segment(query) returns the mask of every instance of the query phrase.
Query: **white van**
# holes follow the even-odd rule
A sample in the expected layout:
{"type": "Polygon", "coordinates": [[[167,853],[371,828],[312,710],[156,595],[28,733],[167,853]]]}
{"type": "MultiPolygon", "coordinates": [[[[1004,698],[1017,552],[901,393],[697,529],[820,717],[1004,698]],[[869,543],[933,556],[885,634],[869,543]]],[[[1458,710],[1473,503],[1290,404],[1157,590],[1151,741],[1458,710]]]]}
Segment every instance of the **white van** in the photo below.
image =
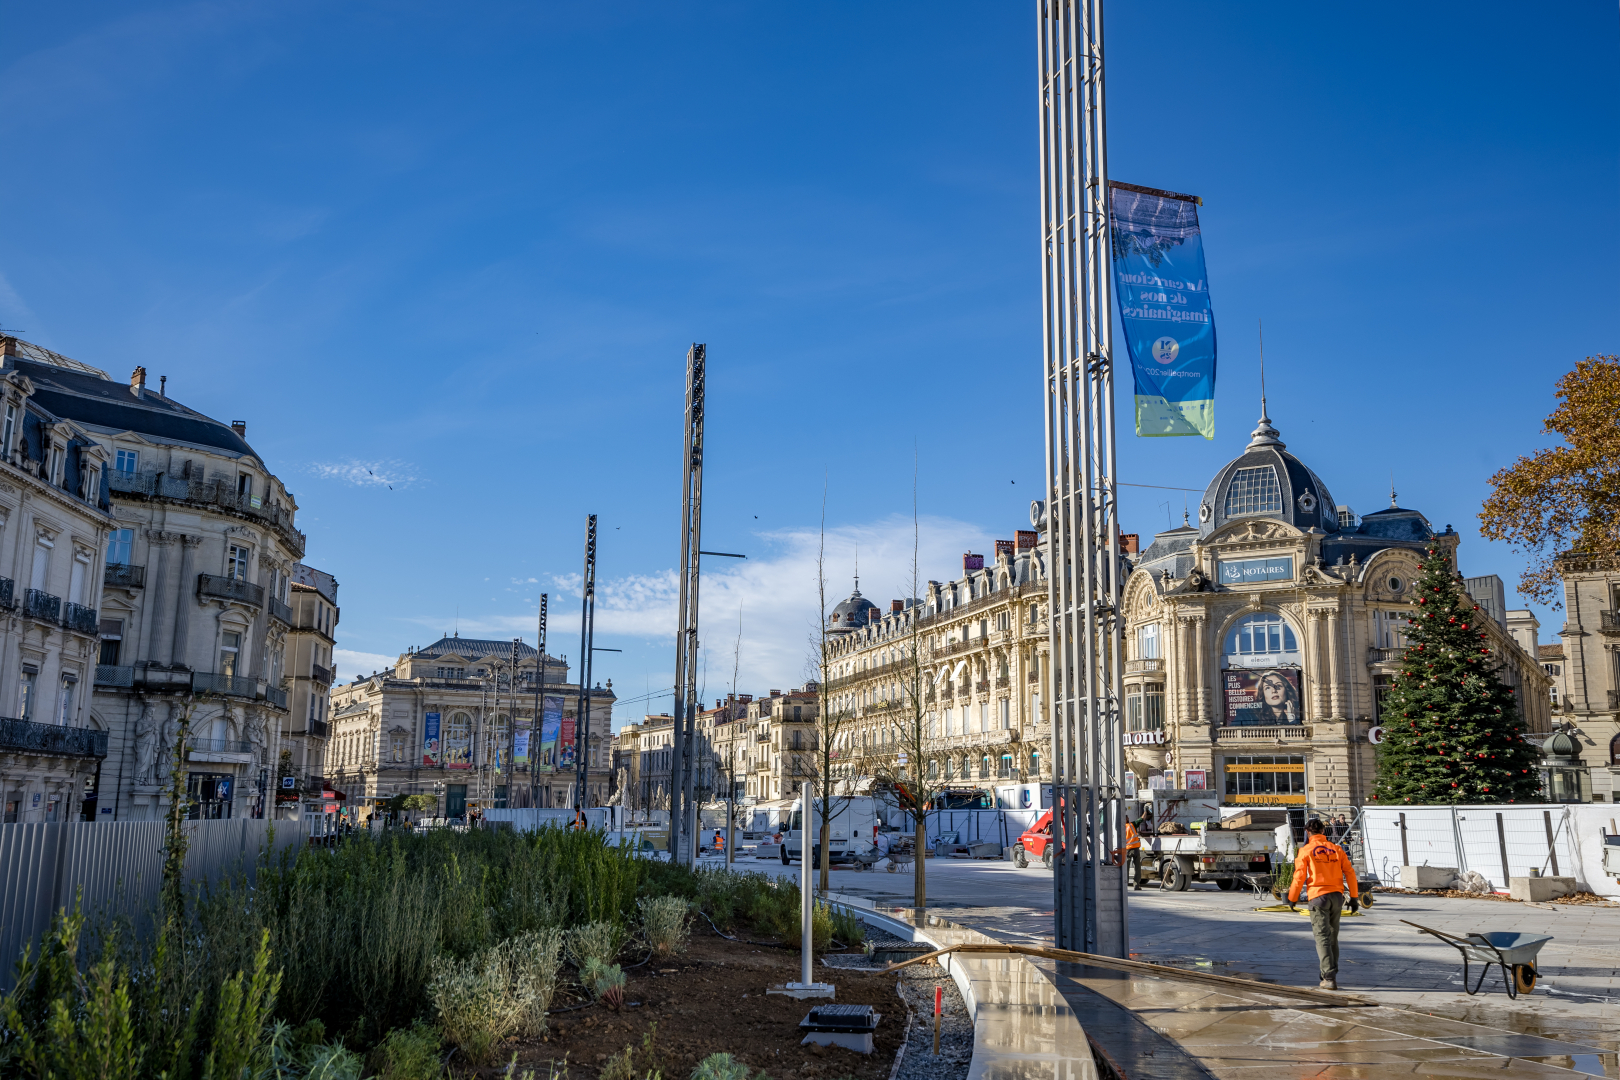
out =
{"type": "MultiPolygon", "coordinates": [[[[884,799],[872,796],[834,796],[830,801],[832,816],[829,823],[830,835],[828,848],[831,862],[849,862],[858,853],[864,853],[872,849],[874,832],[884,808],[884,799]]],[[[785,832],[780,857],[784,865],[802,858],[803,834],[803,797],[793,801],[789,827],[785,832]]],[[[822,805],[829,800],[815,799],[811,812],[812,848],[812,867],[820,867],[820,837],[822,805]]]]}

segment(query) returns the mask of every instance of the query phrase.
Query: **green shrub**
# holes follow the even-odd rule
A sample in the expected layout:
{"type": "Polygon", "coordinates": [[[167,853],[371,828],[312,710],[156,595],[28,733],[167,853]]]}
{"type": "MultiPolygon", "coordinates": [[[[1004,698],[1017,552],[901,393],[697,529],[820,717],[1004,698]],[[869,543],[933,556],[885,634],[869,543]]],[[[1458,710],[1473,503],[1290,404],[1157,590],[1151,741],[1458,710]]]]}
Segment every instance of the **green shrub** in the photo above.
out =
{"type": "Polygon", "coordinates": [[[548,1024],[547,1015],[556,987],[561,963],[562,933],[554,928],[526,933],[510,939],[499,947],[506,955],[512,992],[526,1004],[518,1024],[518,1033],[534,1039],[544,1034],[548,1024]]]}
{"type": "Polygon", "coordinates": [[[588,961],[594,959],[604,964],[611,963],[622,949],[625,941],[624,931],[617,923],[602,921],[579,926],[567,935],[566,948],[569,960],[583,973],[588,961]]]}
{"type": "MultiPolygon", "coordinates": [[[[361,1056],[346,1049],[341,1042],[308,1047],[301,1058],[302,1080],[361,1080],[363,1068],[361,1056]]],[[[232,1076],[229,1080],[238,1080],[238,1076],[232,1076]]]]}
{"type": "Polygon", "coordinates": [[[855,914],[840,907],[832,906],[829,910],[831,925],[830,937],[847,946],[860,945],[865,939],[865,925],[855,914]]]}
{"type": "Polygon", "coordinates": [[[748,1080],[751,1071],[747,1065],[734,1059],[730,1053],[716,1053],[708,1056],[696,1066],[691,1074],[691,1080],[748,1080]]]}
{"type": "Polygon", "coordinates": [[[438,1080],[442,1073],[442,1065],[439,1055],[441,1041],[437,1032],[419,1021],[408,1028],[399,1028],[389,1032],[372,1055],[378,1080],[438,1080]]]}
{"type": "Polygon", "coordinates": [[[642,918],[643,934],[654,956],[664,959],[685,951],[688,937],[688,921],[690,913],[687,901],[673,895],[644,899],[638,902],[642,918]]]}
{"type": "Polygon", "coordinates": [[[442,959],[435,964],[429,993],[445,1038],[458,1047],[475,1064],[487,1063],[495,1046],[517,1030],[529,1005],[512,993],[509,965],[500,950],[492,949],[466,960],[442,959]]]}
{"type": "Polygon", "coordinates": [[[1286,899],[1292,880],[1294,864],[1290,862],[1282,862],[1273,864],[1271,890],[1274,896],[1279,899],[1286,899]]]}
{"type": "Polygon", "coordinates": [[[631,1043],[608,1060],[598,1074],[598,1080],[661,1080],[661,1072],[658,1067],[658,1056],[655,1046],[656,1024],[651,1024],[643,1037],[640,1049],[631,1043]]]}

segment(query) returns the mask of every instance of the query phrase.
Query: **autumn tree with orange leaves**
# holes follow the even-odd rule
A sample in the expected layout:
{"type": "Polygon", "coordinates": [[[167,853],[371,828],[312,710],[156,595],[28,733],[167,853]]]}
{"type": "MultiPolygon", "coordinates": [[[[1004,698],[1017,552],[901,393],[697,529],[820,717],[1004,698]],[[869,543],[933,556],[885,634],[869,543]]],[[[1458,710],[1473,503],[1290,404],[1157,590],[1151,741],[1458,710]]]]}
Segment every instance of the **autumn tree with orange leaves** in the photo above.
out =
{"type": "Polygon", "coordinates": [[[1565,444],[1526,455],[1490,478],[1492,490],[1480,515],[1482,535],[1491,540],[1503,540],[1530,559],[1517,590],[1529,599],[1559,607],[1557,557],[1569,551],[1600,557],[1620,557],[1620,355],[1587,357],[1556,383],[1556,396],[1562,401],[1545,421],[1543,431],[1561,436],[1565,444]]]}

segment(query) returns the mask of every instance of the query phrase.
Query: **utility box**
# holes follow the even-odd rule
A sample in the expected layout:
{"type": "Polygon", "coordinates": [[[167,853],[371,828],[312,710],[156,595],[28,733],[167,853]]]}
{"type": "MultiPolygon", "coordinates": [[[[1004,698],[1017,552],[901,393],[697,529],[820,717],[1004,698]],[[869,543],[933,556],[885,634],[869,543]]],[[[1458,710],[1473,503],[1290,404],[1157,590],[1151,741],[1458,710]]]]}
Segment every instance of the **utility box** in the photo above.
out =
{"type": "Polygon", "coordinates": [[[800,1045],[811,1044],[837,1046],[865,1054],[873,1053],[875,1028],[882,1017],[869,1005],[845,1004],[825,1004],[812,1009],[801,1022],[800,1027],[807,1032],[800,1045]]]}
{"type": "Polygon", "coordinates": [[[1402,888],[1418,890],[1438,890],[1448,888],[1458,876],[1458,867],[1402,866],[1400,870],[1400,884],[1402,888]]]}

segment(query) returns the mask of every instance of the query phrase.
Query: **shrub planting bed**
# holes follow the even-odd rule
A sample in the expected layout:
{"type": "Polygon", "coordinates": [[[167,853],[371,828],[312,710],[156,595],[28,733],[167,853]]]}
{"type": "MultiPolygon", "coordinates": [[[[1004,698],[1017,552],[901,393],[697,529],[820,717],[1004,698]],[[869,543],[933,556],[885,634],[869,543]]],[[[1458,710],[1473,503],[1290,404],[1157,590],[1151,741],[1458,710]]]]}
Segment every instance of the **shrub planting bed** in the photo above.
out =
{"type": "Polygon", "coordinates": [[[817,978],[835,983],[839,1003],[870,1004],[882,1015],[872,1055],[802,1046],[798,1025],[813,1004],[765,992],[768,986],[798,980],[800,958],[795,950],[721,939],[705,926],[694,934],[686,953],[664,963],[656,959],[627,971],[626,1003],[617,1013],[600,1004],[569,1013],[554,1013],[546,1040],[514,1040],[503,1047],[494,1067],[481,1070],[482,1077],[501,1076],[512,1053],[517,1053],[518,1069],[543,1077],[566,1057],[570,1078],[640,1079],[653,1070],[667,1080],[685,1080],[710,1054],[729,1053],[738,1064],[776,1080],[853,1077],[862,1080],[883,1080],[888,1076],[906,1022],[906,1007],[896,994],[897,975],[817,966],[817,978]],[[621,1065],[625,1049],[631,1050],[633,1074],[621,1065]],[[643,1049],[650,1035],[650,1053],[643,1049]]]}
{"type": "MultiPolygon", "coordinates": [[[[92,913],[63,913],[45,943],[19,963],[17,987],[0,1001],[0,1075],[61,1080],[434,1080],[449,1066],[456,1075],[504,1075],[514,1053],[543,1080],[565,1057],[571,1074],[613,1080],[684,1079],[715,1052],[734,1056],[707,1061],[701,1080],[745,1080],[762,1067],[773,1079],[885,1075],[905,1012],[893,995],[894,979],[866,973],[841,980],[839,1000],[874,1004],[887,1018],[874,1056],[797,1051],[797,1026],[804,1003],[763,995],[767,984],[796,978],[797,951],[772,946],[799,941],[798,886],[757,875],[679,868],[605,845],[599,833],[568,830],[359,835],[333,848],[308,848],[258,868],[255,879],[228,881],[193,895],[181,889],[184,835],[171,830],[161,906],[148,934],[92,913]],[[852,1058],[832,1069],[828,1056],[852,1058]]],[[[817,906],[814,935],[818,950],[854,945],[863,933],[858,921],[817,906]]]]}

